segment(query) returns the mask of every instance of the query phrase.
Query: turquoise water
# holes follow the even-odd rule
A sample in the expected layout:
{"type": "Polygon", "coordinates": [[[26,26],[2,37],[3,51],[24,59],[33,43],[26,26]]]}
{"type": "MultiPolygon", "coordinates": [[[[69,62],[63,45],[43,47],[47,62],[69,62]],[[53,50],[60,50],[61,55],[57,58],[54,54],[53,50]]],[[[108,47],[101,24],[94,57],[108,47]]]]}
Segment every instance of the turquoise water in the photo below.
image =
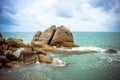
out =
{"type": "MultiPolygon", "coordinates": [[[[45,80],[120,80],[120,40],[120,33],[114,32],[73,32],[74,40],[75,43],[80,45],[80,47],[93,48],[101,50],[98,52],[100,53],[76,54],[54,54],[49,52],[48,54],[56,58],[58,58],[61,60],[65,61],[68,65],[63,67],[54,67],[49,65],[41,64],[22,65],[20,68],[14,69],[5,69],[0,70],[0,80],[40,80],[40,78],[44,79],[45,80]],[[118,52],[118,54],[105,54],[105,53],[101,51],[107,49],[112,49],[110,48],[117,50],[118,52]]],[[[34,34],[34,32],[27,32],[21,33],[18,32],[14,33],[3,33],[3,36],[6,38],[12,37],[16,38],[20,38],[24,40],[26,43],[30,43],[34,34]]]]}

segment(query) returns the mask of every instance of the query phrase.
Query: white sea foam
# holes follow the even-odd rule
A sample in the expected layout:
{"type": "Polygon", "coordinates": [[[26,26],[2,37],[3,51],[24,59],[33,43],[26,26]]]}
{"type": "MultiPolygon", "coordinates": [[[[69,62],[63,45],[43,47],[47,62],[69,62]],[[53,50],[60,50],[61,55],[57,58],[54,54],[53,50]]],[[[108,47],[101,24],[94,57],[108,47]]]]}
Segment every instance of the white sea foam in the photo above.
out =
{"type": "Polygon", "coordinates": [[[57,58],[54,58],[52,64],[54,66],[66,66],[66,62],[63,61],[57,58]]]}
{"type": "Polygon", "coordinates": [[[59,50],[60,51],[72,53],[72,52],[75,53],[92,53],[97,52],[98,53],[102,53],[106,50],[98,47],[76,47],[74,48],[58,48],[59,50]]]}
{"type": "Polygon", "coordinates": [[[101,48],[95,47],[75,47],[77,48],[72,48],[73,52],[74,50],[78,51],[81,50],[79,51],[84,50],[91,50],[99,52],[102,52],[106,50],[101,48]]]}

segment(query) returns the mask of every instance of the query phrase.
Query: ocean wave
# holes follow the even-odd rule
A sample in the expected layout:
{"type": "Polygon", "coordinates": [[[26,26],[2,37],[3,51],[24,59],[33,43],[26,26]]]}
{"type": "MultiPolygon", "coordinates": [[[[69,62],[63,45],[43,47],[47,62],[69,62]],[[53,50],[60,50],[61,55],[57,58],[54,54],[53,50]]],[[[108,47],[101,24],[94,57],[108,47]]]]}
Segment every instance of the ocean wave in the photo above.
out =
{"type": "MultiPolygon", "coordinates": [[[[106,49],[98,47],[75,47],[73,48],[56,48],[58,49],[57,53],[101,53],[102,54],[103,53],[104,54],[106,50],[109,50],[107,49],[106,49]]],[[[120,55],[120,51],[116,50],[118,55],[119,53],[120,55]]],[[[115,54],[110,54],[113,55],[117,55],[115,54]]]]}

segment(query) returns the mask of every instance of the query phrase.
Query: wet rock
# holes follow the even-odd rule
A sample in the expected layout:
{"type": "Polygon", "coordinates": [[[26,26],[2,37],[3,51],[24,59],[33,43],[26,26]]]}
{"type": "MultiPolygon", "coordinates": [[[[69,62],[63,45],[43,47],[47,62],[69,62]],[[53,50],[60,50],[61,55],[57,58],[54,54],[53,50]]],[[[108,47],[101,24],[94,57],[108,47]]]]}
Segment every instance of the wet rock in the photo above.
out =
{"type": "Polygon", "coordinates": [[[41,54],[37,57],[39,58],[39,62],[44,63],[52,63],[52,57],[45,55],[41,54]]]}
{"type": "Polygon", "coordinates": [[[8,59],[4,57],[5,58],[1,57],[3,58],[0,58],[0,64],[1,62],[3,66],[4,65],[8,62],[10,61],[8,59]]]}
{"type": "Polygon", "coordinates": [[[3,66],[1,62],[0,63],[0,69],[4,67],[3,66]]]}
{"type": "Polygon", "coordinates": [[[11,54],[13,54],[13,51],[9,50],[8,50],[4,52],[4,55],[11,54]]]}
{"type": "Polygon", "coordinates": [[[36,51],[36,54],[38,55],[41,54],[46,55],[48,54],[44,51],[36,51]]]}
{"type": "Polygon", "coordinates": [[[63,42],[62,45],[64,47],[80,47],[78,45],[70,42],[63,42]]]}
{"type": "MultiPolygon", "coordinates": [[[[64,26],[63,25],[57,28],[52,40],[51,39],[50,45],[54,46],[58,45],[56,46],[60,45],[58,46],[63,46],[63,44],[60,44],[64,42],[74,43],[73,36],[70,30],[64,26]]],[[[65,47],[69,47],[69,46],[64,44],[65,47]]],[[[76,45],[71,45],[70,48],[72,46],[73,47],[76,45]]]]}
{"type": "Polygon", "coordinates": [[[22,50],[20,53],[19,58],[20,60],[26,63],[32,63],[36,61],[36,55],[34,51],[28,51],[22,50]]]}
{"type": "Polygon", "coordinates": [[[25,47],[27,45],[22,41],[24,40],[12,38],[8,38],[6,41],[6,44],[7,42],[8,46],[15,47],[25,47]]]}
{"type": "Polygon", "coordinates": [[[8,50],[14,51],[13,52],[17,50],[19,48],[13,47],[9,47],[8,50]]]}
{"type": "Polygon", "coordinates": [[[5,43],[5,39],[1,37],[0,38],[0,46],[5,43]]]}
{"type": "Polygon", "coordinates": [[[5,67],[10,68],[16,68],[20,66],[20,63],[16,61],[11,61],[7,63],[6,63],[5,67]]]}
{"type": "Polygon", "coordinates": [[[113,49],[109,49],[105,51],[105,53],[114,54],[118,53],[117,52],[117,51],[113,49]]]}
{"type": "Polygon", "coordinates": [[[24,50],[29,51],[33,51],[33,49],[31,45],[32,44],[27,44],[25,48],[24,46],[24,50]]]}
{"type": "Polygon", "coordinates": [[[0,56],[3,55],[4,55],[4,51],[0,46],[0,56]]]}
{"type": "Polygon", "coordinates": [[[2,44],[1,46],[2,50],[8,50],[9,46],[6,44],[2,44]]]}
{"type": "Polygon", "coordinates": [[[3,37],[1,33],[0,32],[0,37],[3,37]]]}
{"type": "Polygon", "coordinates": [[[48,45],[44,43],[42,43],[38,41],[35,42],[35,40],[32,44],[32,47],[34,51],[56,51],[58,49],[51,47],[53,46],[48,45]]]}
{"type": "Polygon", "coordinates": [[[9,54],[6,54],[6,58],[11,61],[19,61],[19,59],[16,55],[9,53],[11,54],[7,53],[9,54]]]}
{"type": "Polygon", "coordinates": [[[52,26],[45,30],[41,35],[39,39],[40,42],[44,43],[49,44],[53,36],[56,29],[56,27],[57,26],[53,25],[52,26]]]}

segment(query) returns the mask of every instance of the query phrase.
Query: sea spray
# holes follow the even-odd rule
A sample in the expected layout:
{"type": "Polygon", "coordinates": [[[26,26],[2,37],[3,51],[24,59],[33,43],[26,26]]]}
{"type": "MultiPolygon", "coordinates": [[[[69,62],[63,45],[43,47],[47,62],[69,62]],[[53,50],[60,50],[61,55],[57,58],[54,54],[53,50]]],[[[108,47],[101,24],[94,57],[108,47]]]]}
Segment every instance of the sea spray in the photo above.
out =
{"type": "Polygon", "coordinates": [[[63,61],[57,58],[53,58],[52,66],[66,66],[66,63],[63,61]]]}

